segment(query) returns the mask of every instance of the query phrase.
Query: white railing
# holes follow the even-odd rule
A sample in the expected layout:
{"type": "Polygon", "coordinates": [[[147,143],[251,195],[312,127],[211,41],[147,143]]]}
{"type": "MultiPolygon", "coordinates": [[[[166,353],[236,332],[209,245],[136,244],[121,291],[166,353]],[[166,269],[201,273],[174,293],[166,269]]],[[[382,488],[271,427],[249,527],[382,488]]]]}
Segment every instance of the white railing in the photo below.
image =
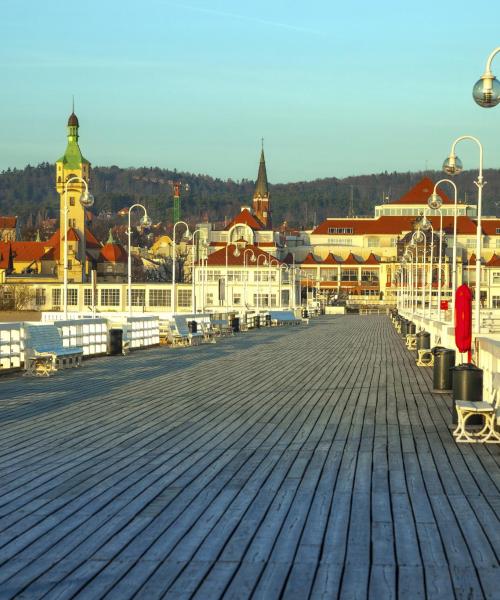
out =
{"type": "Polygon", "coordinates": [[[478,344],[479,348],[478,353],[478,365],[483,371],[483,400],[490,402],[492,401],[492,395],[494,388],[494,378],[500,374],[500,339],[496,339],[488,337],[478,337],[478,344]]]}
{"type": "Polygon", "coordinates": [[[0,323],[0,370],[5,369],[13,369],[20,368],[21,364],[21,323],[0,323]]]}

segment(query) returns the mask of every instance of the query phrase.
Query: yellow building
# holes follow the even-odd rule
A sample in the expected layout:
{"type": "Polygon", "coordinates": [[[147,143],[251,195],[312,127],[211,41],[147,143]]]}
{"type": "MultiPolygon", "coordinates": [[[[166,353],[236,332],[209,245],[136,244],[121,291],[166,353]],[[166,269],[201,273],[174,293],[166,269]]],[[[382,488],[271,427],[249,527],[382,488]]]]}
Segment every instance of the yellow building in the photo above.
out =
{"type": "Polygon", "coordinates": [[[83,157],[78,143],[79,135],[79,123],[77,117],[73,111],[68,120],[67,131],[67,145],[65,153],[56,163],[56,189],[60,197],[60,226],[59,230],[60,252],[58,263],[58,275],[61,280],[63,276],[65,207],[67,209],[68,229],[73,231],[72,239],[68,238],[69,243],[68,266],[68,281],[79,282],[85,281],[87,273],[86,262],[87,255],[86,236],[85,208],[80,202],[80,198],[86,187],[82,181],[77,179],[70,181],[74,177],[83,178],[88,185],[90,181],[90,162],[83,157]]]}

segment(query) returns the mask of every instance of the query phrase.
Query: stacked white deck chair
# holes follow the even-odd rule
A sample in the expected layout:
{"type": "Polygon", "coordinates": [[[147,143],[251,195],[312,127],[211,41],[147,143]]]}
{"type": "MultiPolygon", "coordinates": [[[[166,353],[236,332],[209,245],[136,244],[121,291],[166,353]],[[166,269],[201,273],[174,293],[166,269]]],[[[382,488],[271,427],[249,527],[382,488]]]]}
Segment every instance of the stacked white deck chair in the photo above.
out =
{"type": "Polygon", "coordinates": [[[59,331],[54,325],[36,325],[24,324],[25,340],[24,348],[25,368],[27,374],[35,376],[49,376],[59,369],[80,366],[83,353],[83,349],[79,347],[64,347],[62,341],[59,331]]]}

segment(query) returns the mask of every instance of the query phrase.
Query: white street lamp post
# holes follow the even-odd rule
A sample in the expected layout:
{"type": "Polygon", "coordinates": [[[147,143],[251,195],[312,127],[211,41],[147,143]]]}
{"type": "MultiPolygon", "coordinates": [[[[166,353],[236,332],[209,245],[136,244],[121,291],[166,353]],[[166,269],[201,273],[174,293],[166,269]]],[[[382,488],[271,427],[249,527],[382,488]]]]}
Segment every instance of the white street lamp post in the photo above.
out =
{"type": "Polygon", "coordinates": [[[198,252],[197,253],[196,238],[196,234],[198,234],[198,244],[200,240],[200,234],[205,230],[200,228],[194,231],[191,237],[192,241],[192,295],[192,302],[193,313],[196,314],[196,260],[198,252]]]}
{"type": "Polygon", "coordinates": [[[129,316],[132,316],[132,290],[131,286],[132,280],[131,255],[131,213],[134,208],[141,208],[144,213],[141,223],[145,226],[149,226],[150,222],[148,218],[147,211],[145,207],[141,204],[133,204],[128,211],[128,232],[127,230],[128,238],[128,286],[127,288],[128,292],[128,296],[129,316]]]}
{"type": "MultiPolygon", "coordinates": [[[[241,254],[236,244],[232,243],[228,243],[226,246],[225,255],[225,263],[226,267],[225,274],[225,291],[224,289],[225,296],[225,300],[226,312],[229,312],[229,288],[228,267],[228,250],[231,245],[234,245],[235,249],[232,253],[234,257],[237,257],[241,254]]],[[[234,272],[233,277],[234,279],[234,272]]]]}
{"type": "Polygon", "coordinates": [[[473,97],[476,103],[482,107],[489,108],[496,106],[500,101],[500,84],[491,71],[491,64],[493,59],[500,51],[500,47],[496,47],[488,57],[484,74],[482,76],[476,83],[473,88],[473,97]]]}
{"type": "Polygon", "coordinates": [[[179,221],[174,224],[173,229],[172,252],[173,256],[172,261],[172,284],[173,302],[172,304],[173,308],[173,312],[175,315],[177,303],[176,292],[176,228],[180,223],[186,226],[185,236],[189,237],[190,233],[188,224],[184,221],[179,221]]]}
{"type": "Polygon", "coordinates": [[[265,254],[262,254],[257,257],[256,265],[257,267],[256,273],[257,275],[257,308],[260,312],[261,303],[260,302],[260,287],[261,273],[258,269],[259,265],[259,261],[262,257],[264,259],[261,266],[266,266],[267,264],[267,259],[265,254]]]}
{"type": "Polygon", "coordinates": [[[79,181],[83,183],[85,187],[85,192],[81,195],[79,200],[83,208],[90,208],[94,202],[94,198],[89,192],[88,184],[85,179],[75,175],[68,178],[64,187],[64,226],[63,269],[63,295],[64,317],[66,320],[68,316],[68,239],[68,210],[67,197],[69,184],[75,181],[79,181]]]}
{"type": "Polygon", "coordinates": [[[245,308],[248,304],[247,299],[247,281],[248,277],[247,266],[247,255],[251,255],[250,257],[250,261],[256,263],[256,258],[255,254],[251,248],[249,248],[244,250],[243,254],[244,270],[243,274],[244,284],[244,302],[245,308]]]}
{"type": "Polygon", "coordinates": [[[443,168],[446,173],[450,175],[457,175],[462,171],[463,167],[461,162],[455,153],[455,148],[458,143],[463,140],[470,140],[476,143],[479,149],[479,170],[477,180],[474,182],[478,190],[477,211],[476,244],[476,270],[475,317],[475,323],[476,333],[480,334],[480,300],[481,278],[481,257],[482,235],[481,225],[482,203],[482,189],[486,183],[483,177],[483,148],[481,142],[474,136],[465,135],[458,138],[452,143],[450,154],[443,164],[443,168]]]}

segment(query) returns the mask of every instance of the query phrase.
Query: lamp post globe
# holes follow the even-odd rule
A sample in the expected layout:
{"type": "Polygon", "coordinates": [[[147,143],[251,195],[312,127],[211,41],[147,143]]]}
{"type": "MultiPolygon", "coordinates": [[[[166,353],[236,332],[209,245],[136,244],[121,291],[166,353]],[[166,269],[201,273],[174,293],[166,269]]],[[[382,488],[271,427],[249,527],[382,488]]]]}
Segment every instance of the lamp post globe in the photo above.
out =
{"type": "Polygon", "coordinates": [[[484,108],[491,108],[497,106],[500,102],[500,82],[490,73],[485,73],[475,84],[473,87],[472,94],[474,101],[480,106],[484,108]]]}
{"type": "Polygon", "coordinates": [[[461,160],[454,154],[450,154],[446,159],[443,164],[443,169],[447,174],[452,176],[457,175],[463,171],[463,165],[461,160]]]}
{"type": "Polygon", "coordinates": [[[435,191],[428,199],[427,203],[429,208],[432,210],[438,210],[442,205],[442,198],[435,191]]]}
{"type": "Polygon", "coordinates": [[[80,197],[80,204],[85,208],[89,208],[93,206],[94,202],[94,196],[87,190],[82,193],[80,197]]]}

